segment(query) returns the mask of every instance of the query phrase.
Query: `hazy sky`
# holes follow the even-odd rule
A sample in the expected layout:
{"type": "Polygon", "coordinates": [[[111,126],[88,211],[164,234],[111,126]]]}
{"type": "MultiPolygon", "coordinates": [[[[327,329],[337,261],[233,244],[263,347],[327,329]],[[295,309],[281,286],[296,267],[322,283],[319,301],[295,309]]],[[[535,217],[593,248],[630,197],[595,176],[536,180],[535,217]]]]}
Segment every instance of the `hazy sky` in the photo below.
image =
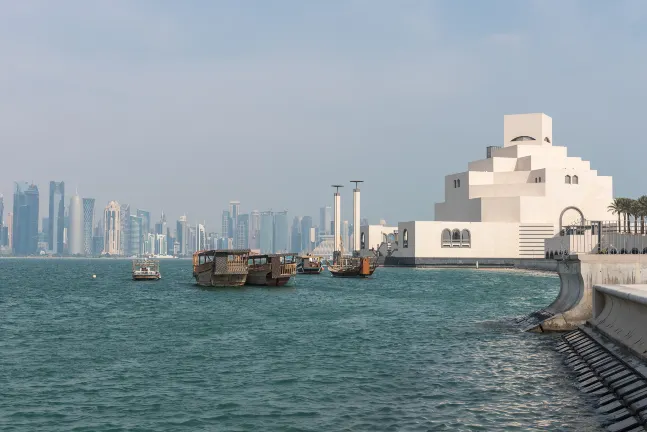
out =
{"type": "Polygon", "coordinates": [[[35,181],[41,191],[41,216],[47,216],[48,181],[65,180],[68,197],[77,185],[81,196],[95,197],[101,209],[112,199],[159,214],[164,209],[172,220],[186,211],[191,221],[206,220],[209,230],[219,230],[221,212],[233,198],[242,201],[241,211],[287,208],[291,216],[309,214],[318,222],[318,207],[332,204],[332,183],[347,184],[342,196],[343,219],[351,219],[351,179],[363,179],[362,211],[373,222],[433,218],[433,203],[443,200],[443,175],[465,170],[468,161],[483,158],[488,145],[502,145],[503,114],[543,112],[553,117],[554,144],[568,146],[570,154],[588,159],[601,174],[614,176],[614,193],[624,196],[647,194],[644,178],[647,150],[643,127],[647,110],[647,1],[542,0],[530,1],[408,1],[404,0],[250,1],[60,1],[0,0],[0,190],[10,211],[13,180],[35,181]]]}

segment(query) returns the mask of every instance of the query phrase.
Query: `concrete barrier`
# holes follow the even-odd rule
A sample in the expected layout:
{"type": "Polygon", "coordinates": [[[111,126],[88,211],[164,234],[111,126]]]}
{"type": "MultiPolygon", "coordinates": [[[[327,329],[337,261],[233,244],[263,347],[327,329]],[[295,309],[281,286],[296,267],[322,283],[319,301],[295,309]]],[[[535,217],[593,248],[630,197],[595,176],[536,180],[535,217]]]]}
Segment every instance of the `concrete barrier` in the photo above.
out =
{"type": "Polygon", "coordinates": [[[560,291],[556,300],[543,310],[529,316],[534,319],[529,319],[525,330],[542,332],[551,331],[565,331],[572,330],[583,324],[593,316],[593,307],[592,294],[594,285],[647,283],[647,255],[589,255],[583,254],[571,256],[567,259],[558,262],[558,272],[560,279],[560,291]]]}
{"type": "Polygon", "coordinates": [[[615,342],[629,349],[643,359],[647,360],[647,285],[594,285],[593,290],[593,312],[589,324],[615,342]]]}

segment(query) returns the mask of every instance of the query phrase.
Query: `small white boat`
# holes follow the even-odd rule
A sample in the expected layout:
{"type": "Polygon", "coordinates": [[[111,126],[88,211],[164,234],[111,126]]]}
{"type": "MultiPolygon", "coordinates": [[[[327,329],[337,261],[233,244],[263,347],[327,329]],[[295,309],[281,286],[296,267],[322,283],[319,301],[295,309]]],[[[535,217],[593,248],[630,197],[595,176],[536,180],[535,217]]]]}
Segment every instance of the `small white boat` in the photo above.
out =
{"type": "Polygon", "coordinates": [[[161,275],[159,271],[159,261],[155,260],[133,260],[132,275],[133,280],[157,280],[161,279],[161,275]]]}

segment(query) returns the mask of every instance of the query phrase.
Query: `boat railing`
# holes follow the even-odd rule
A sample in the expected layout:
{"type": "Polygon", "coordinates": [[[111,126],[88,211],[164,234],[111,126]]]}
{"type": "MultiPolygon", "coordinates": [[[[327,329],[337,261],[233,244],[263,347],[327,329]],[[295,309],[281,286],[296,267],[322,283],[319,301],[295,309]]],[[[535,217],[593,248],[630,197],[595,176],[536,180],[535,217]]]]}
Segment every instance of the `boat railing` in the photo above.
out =
{"type": "Polygon", "coordinates": [[[281,264],[280,271],[282,275],[294,275],[296,274],[296,270],[297,264],[295,263],[288,263],[286,264],[281,264]]]}

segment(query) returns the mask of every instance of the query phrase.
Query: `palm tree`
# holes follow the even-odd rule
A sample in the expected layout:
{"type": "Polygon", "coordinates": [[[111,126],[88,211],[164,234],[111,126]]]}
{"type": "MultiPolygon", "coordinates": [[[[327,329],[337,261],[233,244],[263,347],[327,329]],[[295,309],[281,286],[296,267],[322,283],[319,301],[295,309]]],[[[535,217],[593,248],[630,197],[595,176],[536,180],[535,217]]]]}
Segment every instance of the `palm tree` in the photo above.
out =
{"type": "MultiPolygon", "coordinates": [[[[642,219],[642,211],[639,204],[638,200],[633,199],[631,200],[630,201],[629,208],[629,212],[632,217],[633,215],[634,223],[634,234],[638,234],[638,223],[639,219],[642,219]]],[[[631,230],[630,228],[630,232],[631,234],[631,230]]]]}
{"type": "Polygon", "coordinates": [[[608,209],[613,215],[617,214],[618,218],[618,223],[617,228],[618,232],[621,232],[621,217],[623,208],[622,203],[622,198],[614,198],[612,202],[608,207],[608,209]]]}
{"type": "Polygon", "coordinates": [[[644,195],[637,199],[637,203],[639,210],[639,215],[641,219],[641,234],[645,234],[645,220],[647,217],[647,195],[644,195]]]}
{"type": "Polygon", "coordinates": [[[621,202],[621,208],[624,215],[625,228],[625,232],[631,234],[630,216],[633,210],[633,204],[634,200],[629,198],[620,198],[621,202]]]}

